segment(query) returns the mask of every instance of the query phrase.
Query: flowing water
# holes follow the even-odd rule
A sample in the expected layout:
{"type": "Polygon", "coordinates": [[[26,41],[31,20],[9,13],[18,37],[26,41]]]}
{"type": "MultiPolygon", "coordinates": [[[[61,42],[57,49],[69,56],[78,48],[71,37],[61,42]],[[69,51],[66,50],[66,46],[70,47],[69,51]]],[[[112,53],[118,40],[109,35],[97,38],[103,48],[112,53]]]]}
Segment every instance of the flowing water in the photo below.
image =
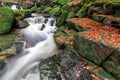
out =
{"type": "Polygon", "coordinates": [[[37,75],[33,73],[29,74],[26,75],[26,73],[30,71],[31,69],[35,68],[34,72],[36,72],[39,76],[38,69],[34,67],[37,67],[41,60],[43,60],[54,55],[58,53],[58,51],[56,45],[54,41],[54,33],[57,29],[55,25],[56,23],[55,19],[51,17],[50,18],[46,18],[42,16],[35,16],[35,13],[34,15],[33,13],[34,17],[32,17],[25,19],[30,25],[26,28],[25,28],[20,31],[21,33],[24,37],[25,41],[22,42],[24,43],[23,50],[19,53],[20,54],[12,58],[7,60],[7,64],[4,71],[3,70],[1,77],[0,75],[0,80],[39,80],[37,75]],[[30,46],[28,47],[26,49],[26,46],[30,46]],[[23,78],[26,77],[25,79],[23,78]],[[30,78],[32,79],[29,79],[30,78]]]}

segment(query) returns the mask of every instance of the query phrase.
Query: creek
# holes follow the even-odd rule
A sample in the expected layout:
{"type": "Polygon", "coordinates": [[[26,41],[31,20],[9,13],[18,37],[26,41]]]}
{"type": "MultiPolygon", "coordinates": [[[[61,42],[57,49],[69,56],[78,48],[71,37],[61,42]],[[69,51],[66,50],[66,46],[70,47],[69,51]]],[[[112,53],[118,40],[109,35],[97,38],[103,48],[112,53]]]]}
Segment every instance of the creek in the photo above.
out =
{"type": "Polygon", "coordinates": [[[6,61],[6,65],[0,77],[0,80],[40,80],[39,75],[40,75],[39,72],[38,66],[42,60],[44,60],[58,53],[58,50],[56,44],[54,40],[54,33],[57,29],[56,25],[55,27],[56,22],[55,18],[52,17],[46,18],[40,15],[34,14],[31,15],[33,16],[25,19],[29,24],[29,26],[25,28],[20,30],[21,35],[23,35],[24,41],[18,41],[21,42],[24,44],[22,48],[22,51],[17,55],[11,58],[6,61]]]}

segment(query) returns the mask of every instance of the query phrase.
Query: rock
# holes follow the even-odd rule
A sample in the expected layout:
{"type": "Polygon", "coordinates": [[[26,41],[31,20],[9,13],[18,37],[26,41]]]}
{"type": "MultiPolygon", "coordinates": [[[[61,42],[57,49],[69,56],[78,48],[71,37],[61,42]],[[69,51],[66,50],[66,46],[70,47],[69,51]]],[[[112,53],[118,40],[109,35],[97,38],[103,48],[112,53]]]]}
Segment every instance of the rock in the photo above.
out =
{"type": "Polygon", "coordinates": [[[1,52],[0,51],[0,55],[16,55],[17,52],[15,47],[11,47],[13,48],[10,48],[1,52]]]}
{"type": "Polygon", "coordinates": [[[41,12],[45,13],[49,13],[52,8],[53,7],[47,7],[41,12]]]}
{"type": "Polygon", "coordinates": [[[62,72],[65,77],[65,80],[91,80],[90,75],[89,77],[89,72],[83,68],[86,64],[86,63],[81,64],[83,65],[79,64],[79,57],[78,57],[73,53],[70,51],[65,50],[61,52],[58,56],[59,66],[60,64],[61,70],[62,72]]]}
{"type": "Polygon", "coordinates": [[[67,0],[58,0],[58,3],[61,5],[65,5],[67,0]]]}
{"type": "Polygon", "coordinates": [[[73,12],[69,12],[67,18],[67,19],[72,18],[74,17],[75,13],[73,12]]]}
{"type": "Polygon", "coordinates": [[[66,80],[62,77],[62,73],[61,75],[59,71],[58,72],[58,67],[56,63],[53,58],[50,58],[40,63],[39,67],[40,75],[40,79],[43,80],[66,80]]]}
{"type": "Polygon", "coordinates": [[[95,13],[97,14],[93,14],[93,18],[94,20],[102,22],[104,25],[108,25],[116,28],[120,28],[120,17],[116,17],[112,15],[99,14],[95,13]]]}
{"type": "Polygon", "coordinates": [[[70,11],[70,6],[66,5],[63,5],[61,8],[62,13],[63,12],[67,11],[65,12],[70,12],[71,10],[70,11]]]}
{"type": "Polygon", "coordinates": [[[37,13],[39,11],[37,7],[35,6],[31,8],[31,12],[33,13],[37,13]]]}
{"type": "Polygon", "coordinates": [[[56,42],[58,45],[59,46],[63,45],[68,46],[68,45],[71,46],[73,45],[73,40],[75,32],[74,30],[70,30],[63,28],[65,27],[60,27],[55,34],[55,38],[56,42]]]}
{"type": "Polygon", "coordinates": [[[60,10],[60,6],[55,6],[50,10],[49,14],[53,16],[55,16],[59,15],[61,11],[60,10]]]}
{"type": "Polygon", "coordinates": [[[4,35],[0,35],[0,51],[2,51],[9,48],[13,45],[15,37],[16,37],[16,33],[11,33],[4,35]]]}
{"type": "Polygon", "coordinates": [[[90,40],[97,42],[103,43],[105,45],[111,46],[116,48],[120,48],[120,41],[119,43],[120,39],[120,38],[116,38],[120,36],[119,33],[120,28],[119,30],[119,28],[115,28],[110,26],[103,25],[102,23],[95,21],[89,18],[72,18],[67,21],[70,21],[71,23],[75,23],[73,24],[77,25],[82,28],[86,30],[87,31],[81,32],[80,33],[81,35],[85,35],[83,36],[90,40]]]}
{"type": "Polygon", "coordinates": [[[95,63],[99,65],[101,65],[106,58],[110,56],[108,55],[111,55],[114,50],[115,52],[115,49],[109,46],[105,45],[104,44],[95,42],[85,38],[86,37],[79,35],[81,34],[79,34],[75,36],[74,42],[73,46],[74,44],[74,49],[82,56],[89,60],[94,62],[95,63]]]}
{"type": "Polygon", "coordinates": [[[60,26],[65,23],[68,13],[69,12],[62,12],[62,13],[58,18],[56,24],[58,26],[60,26]]]}
{"type": "Polygon", "coordinates": [[[14,12],[15,14],[15,18],[16,20],[20,20],[24,18],[32,16],[31,15],[31,10],[15,10],[14,12]]]}
{"type": "Polygon", "coordinates": [[[99,67],[91,62],[83,58],[78,56],[73,52],[69,50],[64,50],[57,56],[58,60],[57,60],[60,66],[61,71],[63,74],[65,78],[65,80],[95,80],[93,79],[98,80],[106,80],[104,79],[112,80],[116,80],[115,78],[110,75],[105,71],[104,70],[102,67],[99,67]]]}
{"type": "Polygon", "coordinates": [[[3,69],[5,64],[3,60],[0,60],[0,70],[2,70],[3,69]]]}
{"type": "Polygon", "coordinates": [[[111,74],[118,80],[120,79],[120,57],[119,59],[120,55],[120,49],[117,50],[108,58],[106,60],[102,65],[105,69],[105,71],[106,69],[108,73],[109,72],[111,74]]]}
{"type": "Polygon", "coordinates": [[[3,55],[4,56],[0,55],[0,61],[3,60],[7,59],[6,58],[6,57],[7,56],[3,55]]]}
{"type": "Polygon", "coordinates": [[[81,4],[84,0],[74,0],[67,3],[69,6],[78,5],[76,4],[81,4]]]}
{"type": "Polygon", "coordinates": [[[0,34],[2,34],[10,32],[11,29],[14,21],[14,14],[13,10],[8,7],[1,7],[0,10],[0,14],[2,17],[0,19],[0,34]]]}
{"type": "Polygon", "coordinates": [[[17,24],[18,28],[21,28],[19,29],[24,28],[29,26],[28,22],[27,22],[23,20],[18,20],[17,24]]]}

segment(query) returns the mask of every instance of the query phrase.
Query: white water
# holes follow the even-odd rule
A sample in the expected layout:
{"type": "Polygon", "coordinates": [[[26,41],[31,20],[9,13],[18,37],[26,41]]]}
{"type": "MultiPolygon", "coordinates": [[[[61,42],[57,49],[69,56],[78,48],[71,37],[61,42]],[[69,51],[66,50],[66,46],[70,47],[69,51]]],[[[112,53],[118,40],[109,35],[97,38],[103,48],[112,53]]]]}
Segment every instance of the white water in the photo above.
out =
{"type": "Polygon", "coordinates": [[[17,9],[22,10],[24,9],[20,6],[20,5],[12,5],[11,8],[13,10],[19,10],[17,9]],[[19,8],[16,7],[18,6],[19,8]]]}
{"type": "Polygon", "coordinates": [[[27,42],[31,47],[27,48],[24,48],[22,52],[21,50],[21,55],[18,55],[14,57],[13,58],[8,60],[7,63],[5,73],[3,70],[3,73],[1,77],[0,76],[0,80],[38,80],[38,76],[37,76],[34,74],[28,74],[26,78],[27,79],[22,79],[22,78],[25,74],[28,71],[38,65],[40,61],[52,56],[58,53],[58,52],[54,39],[54,33],[52,33],[56,31],[55,20],[54,18],[48,18],[48,20],[46,24],[45,21],[46,17],[45,19],[43,16],[38,16],[40,17],[33,17],[26,19],[29,23],[31,25],[26,28],[21,30],[21,32],[24,36],[24,38],[25,38],[27,42]],[[42,27],[42,24],[46,25],[44,26],[46,27],[42,30],[41,31],[42,27]],[[54,22],[52,26],[51,24],[51,21],[54,22]],[[34,79],[29,79],[29,78],[33,78],[34,79]],[[30,76],[32,77],[29,77],[30,76]]]}

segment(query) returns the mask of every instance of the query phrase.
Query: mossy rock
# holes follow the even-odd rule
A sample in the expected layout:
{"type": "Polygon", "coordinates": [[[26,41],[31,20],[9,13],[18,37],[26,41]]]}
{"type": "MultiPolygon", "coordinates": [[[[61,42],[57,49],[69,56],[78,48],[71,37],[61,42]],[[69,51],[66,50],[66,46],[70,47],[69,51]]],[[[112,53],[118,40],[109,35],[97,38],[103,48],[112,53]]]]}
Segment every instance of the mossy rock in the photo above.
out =
{"type": "Polygon", "coordinates": [[[25,28],[25,27],[29,26],[29,23],[23,20],[19,20],[15,22],[18,23],[16,25],[17,27],[21,29],[21,28],[25,28]]]}
{"type": "Polygon", "coordinates": [[[108,25],[116,28],[120,28],[120,23],[119,18],[115,17],[111,18],[106,18],[103,20],[103,24],[106,25],[108,25]]]}
{"type": "Polygon", "coordinates": [[[4,67],[4,61],[2,60],[0,60],[0,69],[1,71],[4,67]]]}
{"type": "Polygon", "coordinates": [[[114,55],[112,55],[104,62],[102,66],[108,71],[106,72],[108,72],[112,75],[118,80],[120,79],[120,58],[119,60],[120,54],[120,50],[115,50],[117,51],[112,54],[114,55]]]}
{"type": "Polygon", "coordinates": [[[98,66],[91,62],[87,60],[83,60],[87,63],[88,67],[87,65],[86,68],[90,73],[90,75],[92,79],[93,80],[98,78],[98,80],[106,80],[104,79],[109,80],[116,80],[112,75],[106,72],[103,68],[98,66]],[[96,76],[96,78],[91,76],[94,75],[96,76]]]}
{"type": "Polygon", "coordinates": [[[31,12],[33,13],[37,12],[36,13],[38,12],[38,8],[35,6],[31,8],[31,12]]]}
{"type": "Polygon", "coordinates": [[[0,51],[2,51],[9,48],[13,45],[15,37],[16,37],[16,33],[9,33],[11,34],[1,35],[0,36],[0,51]]]}
{"type": "Polygon", "coordinates": [[[59,10],[61,9],[60,6],[54,6],[56,7],[53,7],[53,9],[50,9],[52,10],[48,13],[53,16],[59,15],[61,11],[59,10]]]}
{"type": "Polygon", "coordinates": [[[67,12],[71,11],[70,8],[71,7],[67,5],[63,5],[61,8],[61,10],[62,12],[67,11],[67,12]]]}
{"type": "Polygon", "coordinates": [[[40,78],[42,80],[50,80],[48,79],[53,80],[62,80],[60,74],[57,74],[58,70],[58,68],[56,62],[56,60],[55,62],[52,56],[51,58],[49,58],[41,62],[39,66],[40,78]]]}
{"type": "Polygon", "coordinates": [[[31,16],[31,10],[14,10],[15,15],[16,17],[20,17],[20,19],[21,19],[31,16]]]}
{"type": "Polygon", "coordinates": [[[62,13],[57,19],[56,25],[58,26],[58,27],[64,24],[66,20],[68,13],[69,12],[64,11],[66,12],[62,12],[62,13]]]}
{"type": "Polygon", "coordinates": [[[47,7],[41,12],[45,13],[49,13],[52,8],[53,7],[47,7]]]}
{"type": "Polygon", "coordinates": [[[75,14],[74,12],[69,12],[67,18],[67,19],[72,18],[76,15],[75,14]]]}
{"type": "Polygon", "coordinates": [[[66,75],[67,80],[116,80],[115,78],[108,73],[101,67],[98,66],[91,62],[87,60],[82,57],[75,55],[75,53],[70,50],[65,49],[65,50],[60,53],[57,57],[58,58],[58,62],[61,66],[62,72],[63,70],[64,75],[66,75]],[[78,75],[80,76],[77,76],[78,75]]]}
{"type": "Polygon", "coordinates": [[[58,3],[61,5],[65,5],[67,1],[68,0],[58,0],[58,3]]]}
{"type": "Polygon", "coordinates": [[[91,61],[99,65],[101,65],[108,56],[112,54],[113,51],[115,51],[115,48],[111,47],[99,42],[95,42],[85,38],[85,36],[80,35],[82,34],[77,34],[75,37],[74,42],[73,46],[74,44],[74,49],[82,56],[91,61]]]}
{"type": "Polygon", "coordinates": [[[0,17],[1,15],[0,20],[0,34],[2,34],[10,32],[11,29],[14,21],[14,14],[13,10],[8,7],[1,7],[0,10],[0,17]]]}

